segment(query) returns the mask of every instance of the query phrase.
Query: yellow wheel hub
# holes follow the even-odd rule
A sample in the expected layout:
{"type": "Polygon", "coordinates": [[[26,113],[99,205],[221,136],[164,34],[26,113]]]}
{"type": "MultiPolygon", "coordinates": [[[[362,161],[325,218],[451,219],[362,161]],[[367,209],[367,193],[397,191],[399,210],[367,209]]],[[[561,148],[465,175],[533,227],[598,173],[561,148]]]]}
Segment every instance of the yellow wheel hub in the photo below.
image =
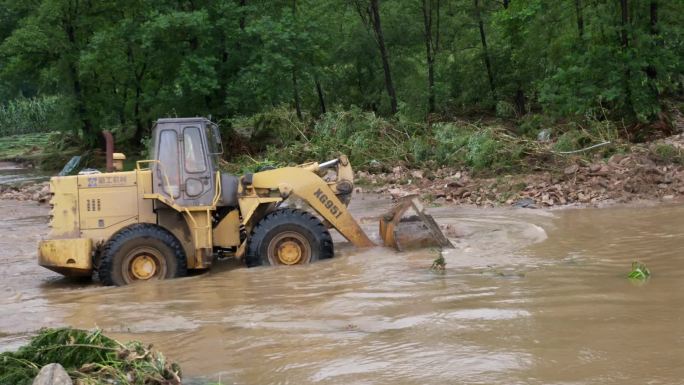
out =
{"type": "Polygon", "coordinates": [[[157,264],[155,260],[152,256],[146,254],[142,254],[135,257],[132,262],[131,267],[131,271],[134,277],[139,280],[146,280],[152,278],[155,274],[157,270],[157,264]]]}
{"type": "Polygon", "coordinates": [[[301,248],[299,244],[293,241],[285,241],[278,246],[277,252],[278,258],[281,263],[287,265],[291,265],[299,263],[302,257],[302,252],[301,248]]]}

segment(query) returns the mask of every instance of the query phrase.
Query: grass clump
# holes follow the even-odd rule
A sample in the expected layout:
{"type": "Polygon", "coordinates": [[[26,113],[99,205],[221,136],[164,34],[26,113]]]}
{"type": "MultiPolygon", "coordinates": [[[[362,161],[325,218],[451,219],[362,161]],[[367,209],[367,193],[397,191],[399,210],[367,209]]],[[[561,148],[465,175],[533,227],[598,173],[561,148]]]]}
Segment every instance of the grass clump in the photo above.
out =
{"type": "Polygon", "coordinates": [[[43,329],[29,343],[15,352],[0,353],[0,385],[30,385],[42,366],[52,363],[60,363],[77,385],[114,384],[157,385],[181,385],[181,372],[177,364],[168,362],[161,353],[151,350],[151,346],[146,347],[139,342],[131,342],[124,344],[103,335],[100,330],[89,331],[67,328],[43,329]]]}
{"type": "Polygon", "coordinates": [[[55,129],[56,118],[60,109],[60,98],[55,96],[47,96],[39,98],[19,98],[0,105],[0,136],[12,135],[47,132],[55,129]]]}
{"type": "Polygon", "coordinates": [[[628,276],[629,279],[643,281],[647,279],[651,276],[650,270],[642,263],[638,261],[634,261],[632,264],[632,269],[628,276]]]}
{"type": "Polygon", "coordinates": [[[650,146],[649,151],[651,155],[655,160],[660,161],[666,163],[684,164],[684,152],[681,148],[669,143],[664,143],[656,143],[650,146]]]}
{"type": "Polygon", "coordinates": [[[439,256],[434,260],[430,268],[430,270],[440,272],[444,272],[446,269],[446,261],[441,252],[440,252],[439,256]]]}

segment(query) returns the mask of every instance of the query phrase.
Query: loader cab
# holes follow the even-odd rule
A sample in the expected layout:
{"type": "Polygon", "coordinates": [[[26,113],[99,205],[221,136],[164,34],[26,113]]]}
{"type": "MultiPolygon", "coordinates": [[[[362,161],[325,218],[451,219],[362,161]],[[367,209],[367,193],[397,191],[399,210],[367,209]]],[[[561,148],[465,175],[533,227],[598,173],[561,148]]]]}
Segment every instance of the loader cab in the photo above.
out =
{"type": "Polygon", "coordinates": [[[170,118],[158,120],[153,128],[152,135],[151,154],[157,162],[153,164],[153,188],[155,192],[170,198],[181,206],[207,206],[211,204],[215,194],[216,178],[216,171],[218,167],[218,158],[222,151],[221,140],[217,125],[205,118],[170,118]]]}

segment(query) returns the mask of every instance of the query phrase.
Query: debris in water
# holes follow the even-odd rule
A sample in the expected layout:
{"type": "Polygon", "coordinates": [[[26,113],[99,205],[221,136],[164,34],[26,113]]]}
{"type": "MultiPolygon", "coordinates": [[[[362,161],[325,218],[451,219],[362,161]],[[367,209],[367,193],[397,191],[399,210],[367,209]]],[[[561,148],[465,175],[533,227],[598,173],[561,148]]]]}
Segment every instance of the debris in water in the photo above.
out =
{"type": "Polygon", "coordinates": [[[651,274],[650,270],[643,264],[638,261],[634,261],[632,264],[632,270],[628,276],[629,279],[638,280],[645,280],[649,278],[651,274]]]}
{"type": "Polygon", "coordinates": [[[146,347],[140,342],[131,342],[124,344],[101,334],[100,330],[89,331],[69,328],[43,329],[26,345],[15,352],[0,353],[0,385],[30,385],[43,366],[55,363],[60,364],[67,372],[76,385],[97,384],[172,385],[181,385],[181,372],[178,365],[167,361],[161,353],[152,350],[150,346],[146,347]]]}

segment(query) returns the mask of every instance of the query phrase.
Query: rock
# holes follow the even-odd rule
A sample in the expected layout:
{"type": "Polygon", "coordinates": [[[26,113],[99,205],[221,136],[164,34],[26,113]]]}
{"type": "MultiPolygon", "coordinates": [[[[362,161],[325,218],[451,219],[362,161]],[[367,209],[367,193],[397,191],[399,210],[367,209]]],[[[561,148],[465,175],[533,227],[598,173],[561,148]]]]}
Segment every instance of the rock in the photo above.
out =
{"type": "Polygon", "coordinates": [[[535,200],[530,198],[524,198],[516,201],[511,204],[515,207],[522,208],[537,208],[535,200]]]}
{"type": "Polygon", "coordinates": [[[388,188],[388,193],[393,197],[391,198],[396,199],[409,195],[409,193],[405,190],[397,188],[390,188],[389,190],[388,188]]]}
{"type": "Polygon", "coordinates": [[[597,164],[595,163],[590,165],[589,170],[591,173],[595,173],[600,171],[602,167],[600,164],[597,164]]]}
{"type": "Polygon", "coordinates": [[[665,184],[669,184],[673,182],[673,179],[671,175],[666,174],[664,175],[658,179],[659,182],[665,184]]]}
{"type": "Polygon", "coordinates": [[[466,197],[465,195],[468,191],[468,189],[461,187],[462,188],[458,188],[453,192],[453,196],[458,197],[466,197]]]}
{"type": "Polygon", "coordinates": [[[382,167],[381,163],[376,160],[371,160],[369,163],[369,168],[372,170],[380,170],[382,167]]]}
{"type": "Polygon", "coordinates": [[[579,202],[585,203],[589,202],[591,199],[592,198],[588,195],[582,192],[580,192],[577,194],[579,202]]]}
{"type": "Polygon", "coordinates": [[[74,385],[71,379],[65,370],[61,365],[56,363],[52,363],[42,367],[40,371],[33,381],[32,385],[74,385]]]}
{"type": "Polygon", "coordinates": [[[574,164],[570,166],[569,166],[564,169],[564,174],[569,175],[575,174],[579,169],[579,166],[575,164],[574,164]]]}
{"type": "Polygon", "coordinates": [[[666,200],[670,200],[674,199],[674,195],[666,195],[662,197],[664,198],[662,199],[666,200]]]}
{"type": "Polygon", "coordinates": [[[551,131],[548,129],[544,129],[540,131],[537,136],[537,141],[542,142],[548,142],[550,139],[551,135],[551,131]]]}
{"type": "Polygon", "coordinates": [[[620,163],[625,156],[620,154],[615,154],[611,156],[608,161],[610,163],[616,164],[620,164],[620,163]]]}
{"type": "Polygon", "coordinates": [[[419,179],[423,179],[424,177],[424,175],[423,171],[419,170],[414,170],[410,173],[413,178],[419,179]]]}
{"type": "Polygon", "coordinates": [[[455,180],[447,183],[445,187],[455,188],[459,187],[463,187],[466,185],[459,180],[455,180]]]}

